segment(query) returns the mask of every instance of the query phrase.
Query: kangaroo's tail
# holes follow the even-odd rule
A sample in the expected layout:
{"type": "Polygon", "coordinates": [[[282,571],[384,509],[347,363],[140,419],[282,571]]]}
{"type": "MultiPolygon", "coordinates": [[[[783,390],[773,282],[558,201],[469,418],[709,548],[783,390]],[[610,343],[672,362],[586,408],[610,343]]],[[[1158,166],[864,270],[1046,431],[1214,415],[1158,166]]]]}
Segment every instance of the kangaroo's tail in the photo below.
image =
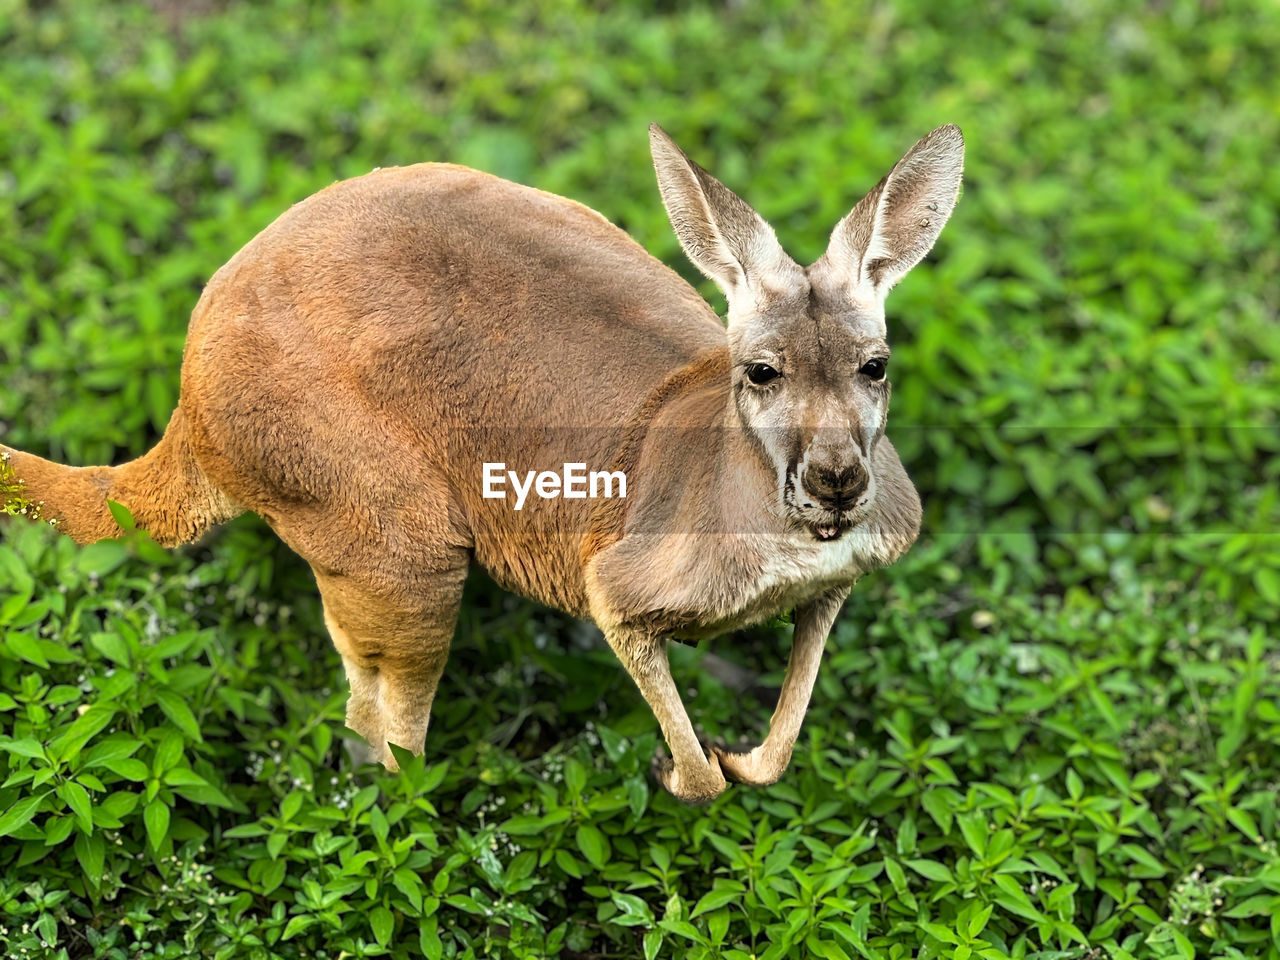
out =
{"type": "Polygon", "coordinates": [[[138,527],[147,531],[160,544],[171,546],[194,541],[212,526],[230,520],[244,511],[213,485],[195,461],[190,444],[187,424],[181,408],[174,412],[160,442],[144,456],[116,467],[68,467],[0,445],[0,511],[50,522],[81,544],[122,534],[108,507],[108,500],[119,502],[131,511],[138,527]]]}

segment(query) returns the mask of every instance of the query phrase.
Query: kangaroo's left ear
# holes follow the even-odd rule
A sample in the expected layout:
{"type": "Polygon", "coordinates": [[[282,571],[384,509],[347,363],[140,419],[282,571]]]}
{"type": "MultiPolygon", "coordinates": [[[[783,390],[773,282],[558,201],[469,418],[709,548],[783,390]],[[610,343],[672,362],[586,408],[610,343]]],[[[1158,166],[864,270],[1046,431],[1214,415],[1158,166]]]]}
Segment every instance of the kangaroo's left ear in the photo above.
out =
{"type": "Polygon", "coordinates": [[[854,299],[881,304],[889,290],[928,253],[951,214],[958,198],[963,168],[964,142],[960,129],[953,124],[937,128],[915,144],[890,172],[834,229],[827,251],[813,267],[830,281],[846,287],[854,299]]]}

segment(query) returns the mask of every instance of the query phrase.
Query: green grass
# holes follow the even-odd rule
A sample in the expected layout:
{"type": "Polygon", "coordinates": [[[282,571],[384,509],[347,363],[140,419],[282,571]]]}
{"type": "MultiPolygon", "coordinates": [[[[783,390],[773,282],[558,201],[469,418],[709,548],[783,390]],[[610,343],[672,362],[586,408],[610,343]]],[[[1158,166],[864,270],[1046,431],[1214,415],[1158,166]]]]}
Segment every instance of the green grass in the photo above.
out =
{"type": "MultiPolygon", "coordinates": [[[[78,464],[119,461],[153,444],[175,403],[186,318],[209,274],[288,205],[340,177],[426,159],[459,161],[575,198],[600,210],[719,301],[681,257],[654,187],[644,128],[652,119],[762,212],[801,261],[817,258],[831,227],[922,133],[957,121],[968,139],[965,193],[934,254],[889,297],[895,395],[889,429],[926,501],[925,536],[900,564],[859,583],[838,622],[790,772],[770,790],[732,789],[708,808],[687,809],[656,790],[647,772],[658,728],[624,671],[591,630],[473,580],[424,757],[394,776],[351,766],[342,747],[344,685],[307,568],[250,516],[199,547],[167,555],[140,537],[78,549],[44,525],[7,522],[0,531],[0,951],[15,958],[287,957],[856,958],[1280,957],[1280,662],[1272,624],[1280,613],[1278,175],[1274,51],[1280,47],[1280,14],[1272,3],[949,3],[535,4],[300,3],[42,4],[0,0],[0,425],[5,443],[78,464]]],[[[721,639],[709,652],[762,674],[755,691],[728,690],[707,668],[707,650],[672,651],[693,720],[711,735],[761,735],[788,650],[787,626],[721,639]]]]}

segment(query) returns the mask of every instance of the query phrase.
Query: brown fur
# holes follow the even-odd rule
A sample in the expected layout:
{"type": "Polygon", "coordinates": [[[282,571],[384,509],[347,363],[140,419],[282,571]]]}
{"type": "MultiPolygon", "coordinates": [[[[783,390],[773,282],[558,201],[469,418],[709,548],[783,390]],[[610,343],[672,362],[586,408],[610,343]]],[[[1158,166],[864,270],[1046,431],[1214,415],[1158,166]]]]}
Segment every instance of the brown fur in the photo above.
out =
{"type": "Polygon", "coordinates": [[[194,541],[211,527],[237,517],[242,511],[208,480],[194,459],[182,409],[173,412],[165,433],[158,445],[140,458],[115,467],[98,466],[71,468],[0,445],[0,450],[10,454],[10,465],[41,509],[41,518],[51,520],[78,542],[87,543],[121,534],[108,506],[108,500],[132,506],[136,522],[162,545],[173,546],[194,541]]]}
{"type": "MultiPolygon", "coordinates": [[[[712,385],[722,385],[727,381],[729,370],[728,348],[721,347],[707,353],[670,374],[649,396],[636,412],[619,437],[616,454],[608,468],[633,476],[640,462],[644,442],[657,415],[676,398],[690,391],[712,385]]],[[[596,553],[622,538],[627,503],[623,498],[604,499],[593,513],[589,529],[582,542],[581,559],[585,565],[596,553]]]]}
{"type": "MultiPolygon", "coordinates": [[[[12,466],[43,510],[80,543],[117,534],[106,500],[118,500],[163,544],[185,543],[244,509],[259,513],[314,569],[329,629],[351,682],[347,722],[392,767],[387,741],[423,751],[431,701],[445,663],[467,567],[474,561],[513,591],[597,622],[653,709],[673,754],[658,776],[675,795],[702,802],[724,790],[725,777],[771,783],[786,765],[831,623],[850,584],[866,569],[893,561],[916,538],[920,503],[882,429],[888,391],[857,372],[885,347],[876,302],[854,287],[864,271],[847,241],[807,272],[788,260],[754,211],[654,130],[654,156],[664,197],[685,250],[730,292],[729,333],[688,285],[599,215],[570,201],[457,166],[433,164],[381,171],[334,185],[289,209],[212,277],[192,315],[179,406],[157,448],[121,467],[69,468],[12,450],[12,466]],[[753,755],[703,752],[671,679],[663,645],[667,638],[709,636],[798,606],[793,662],[768,739],[753,755]],[[521,473],[575,462],[627,472],[628,498],[594,502],[530,497],[522,511],[481,494],[484,461],[501,461],[521,473]],[[870,480],[859,504],[811,502],[804,482],[854,459],[870,480]],[[781,420],[743,375],[757,349],[786,366],[781,420]],[[838,526],[843,538],[819,544],[824,522],[838,526]]],[[[899,198],[888,219],[875,197],[858,207],[879,220],[853,231],[862,247],[924,255],[902,206],[958,188],[957,132],[936,142],[922,174],[905,159],[878,189],[899,198]],[[905,236],[878,234],[888,221],[905,236]]]]}

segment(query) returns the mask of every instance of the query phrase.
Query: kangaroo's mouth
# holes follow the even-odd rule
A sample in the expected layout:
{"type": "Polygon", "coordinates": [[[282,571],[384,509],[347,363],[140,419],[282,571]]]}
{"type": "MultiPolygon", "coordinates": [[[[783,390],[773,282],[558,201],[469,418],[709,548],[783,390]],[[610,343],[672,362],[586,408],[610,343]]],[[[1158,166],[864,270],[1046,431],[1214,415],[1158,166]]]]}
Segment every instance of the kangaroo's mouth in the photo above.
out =
{"type": "Polygon", "coordinates": [[[840,540],[844,535],[865,521],[870,511],[875,493],[874,479],[870,482],[866,491],[853,503],[835,508],[815,501],[805,494],[793,471],[788,477],[782,492],[783,505],[790,520],[819,542],[832,542],[840,540]]]}

